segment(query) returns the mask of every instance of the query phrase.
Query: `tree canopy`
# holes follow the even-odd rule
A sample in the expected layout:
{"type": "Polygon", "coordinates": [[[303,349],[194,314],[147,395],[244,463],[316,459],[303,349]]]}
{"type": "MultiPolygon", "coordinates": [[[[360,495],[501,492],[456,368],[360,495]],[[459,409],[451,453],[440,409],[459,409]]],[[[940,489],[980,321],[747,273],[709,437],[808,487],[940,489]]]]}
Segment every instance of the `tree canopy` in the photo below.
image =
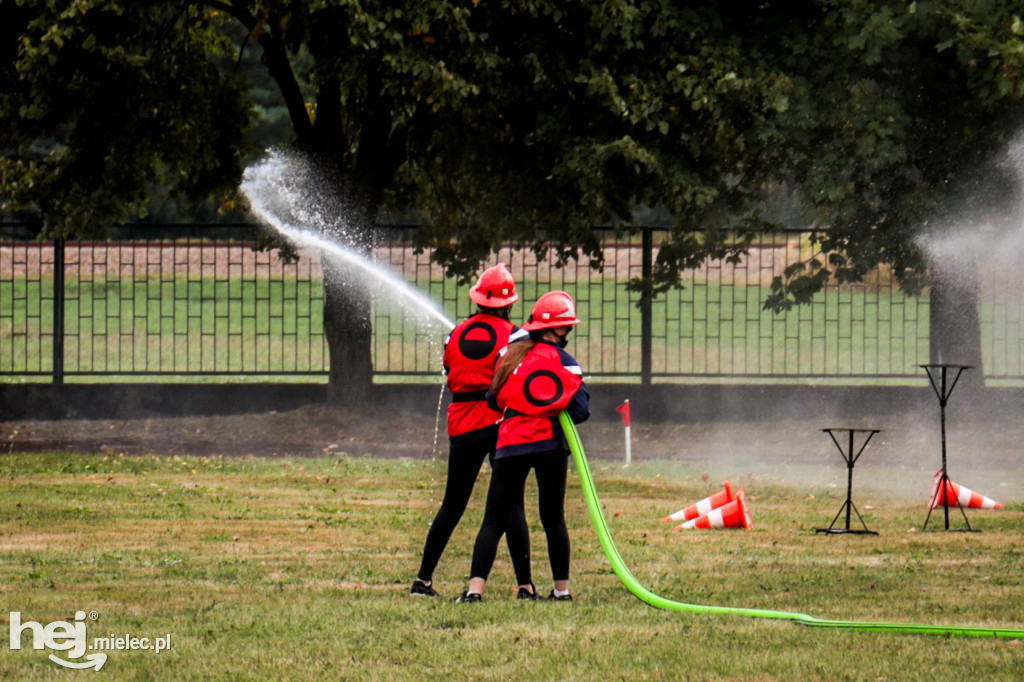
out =
{"type": "Polygon", "coordinates": [[[369,221],[382,206],[410,209],[423,218],[419,238],[452,273],[467,278],[501,242],[557,246],[565,258],[580,248],[600,262],[593,225],[629,230],[639,209],[654,207],[669,217],[672,230],[659,252],[653,281],[634,283],[650,294],[678,284],[680,271],[711,257],[740,258],[754,235],[782,225],[816,228],[821,254],[779,279],[768,305],[779,309],[808,298],[830,277],[854,281],[878,263],[889,263],[911,292],[919,288],[925,265],[914,235],[968,194],[998,199],[1007,189],[994,156],[1020,123],[1024,81],[1024,22],[1016,4],[994,0],[809,0],[788,3],[522,0],[426,0],[401,7],[383,0],[151,2],[6,0],[1,5],[0,183],[4,207],[38,213],[50,235],[91,233],[143,213],[153,183],[193,197],[237,186],[253,114],[248,88],[234,68],[241,50],[257,50],[289,113],[296,145],[324,163],[369,221]]]}

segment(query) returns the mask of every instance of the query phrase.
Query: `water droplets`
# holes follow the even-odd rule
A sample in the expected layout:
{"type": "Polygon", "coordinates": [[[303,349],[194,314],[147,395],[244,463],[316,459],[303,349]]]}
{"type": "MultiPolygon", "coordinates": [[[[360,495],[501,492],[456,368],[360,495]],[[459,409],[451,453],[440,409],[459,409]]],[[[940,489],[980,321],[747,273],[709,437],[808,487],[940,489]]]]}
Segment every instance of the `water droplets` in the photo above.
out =
{"type": "Polygon", "coordinates": [[[363,279],[360,284],[371,284],[387,293],[388,300],[400,304],[404,310],[426,323],[442,325],[446,329],[454,328],[454,323],[439,311],[434,302],[388,270],[375,264],[352,246],[364,240],[363,231],[351,221],[343,200],[316,169],[299,155],[272,150],[259,162],[247,168],[240,188],[249,201],[252,213],[261,222],[277,231],[301,247],[318,249],[327,257],[347,266],[354,275],[363,279]]]}

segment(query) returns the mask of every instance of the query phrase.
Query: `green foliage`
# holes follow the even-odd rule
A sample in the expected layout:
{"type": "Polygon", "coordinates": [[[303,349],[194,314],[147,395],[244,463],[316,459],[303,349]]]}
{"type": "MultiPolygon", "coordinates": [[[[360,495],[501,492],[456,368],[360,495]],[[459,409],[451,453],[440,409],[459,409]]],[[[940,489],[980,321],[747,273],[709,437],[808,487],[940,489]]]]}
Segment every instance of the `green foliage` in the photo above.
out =
{"type": "MultiPolygon", "coordinates": [[[[975,213],[982,208],[995,209],[1013,196],[1012,181],[996,159],[1020,123],[1019,102],[1024,93],[1021,69],[1024,64],[1024,35],[1013,9],[1000,3],[890,3],[822,2],[823,12],[797,31],[795,39],[780,41],[771,60],[790,76],[789,111],[773,119],[766,138],[779,145],[779,180],[798,189],[807,224],[820,226],[818,261],[775,281],[774,293],[765,306],[777,310],[807,301],[832,276],[841,282],[858,280],[877,263],[891,264],[907,292],[920,291],[927,264],[914,238],[935,222],[957,215],[969,201],[975,213]]],[[[773,37],[790,33],[765,27],[762,34],[773,37]]]]}
{"type": "Polygon", "coordinates": [[[493,249],[508,241],[539,250],[552,242],[561,261],[581,250],[601,266],[592,226],[603,223],[629,232],[637,215],[652,208],[669,217],[676,230],[661,250],[652,280],[632,283],[648,296],[679,284],[681,272],[708,257],[741,258],[754,235],[780,222],[767,208],[783,194],[796,203],[782,214],[820,229],[819,260],[778,280],[768,306],[777,310],[805,300],[830,278],[854,282],[877,263],[891,264],[909,292],[920,290],[925,264],[914,236],[969,195],[986,204],[1005,198],[1010,181],[993,160],[1017,125],[1024,88],[1024,21],[1011,3],[820,0],[802,3],[682,3],[654,0],[567,3],[562,0],[428,1],[400,7],[384,0],[257,3],[83,0],[62,7],[40,0],[3,4],[3,167],[5,208],[34,208],[54,234],[82,234],[145,212],[149,182],[165,183],[172,192],[195,195],[232,186],[239,174],[245,131],[252,116],[240,77],[222,65],[239,60],[238,49],[257,49],[288,113],[297,145],[317,158],[363,221],[384,207],[414,212],[426,222],[418,237],[454,275],[466,280],[493,249]]]}
{"type": "Polygon", "coordinates": [[[232,48],[220,35],[224,21],[209,10],[184,10],[171,3],[125,3],[85,0],[68,4],[27,1],[3,4],[6,57],[16,39],[16,56],[0,65],[4,85],[0,111],[6,132],[3,146],[7,148],[0,170],[5,199],[3,208],[35,209],[50,235],[94,235],[130,216],[144,216],[151,182],[163,183],[171,193],[199,197],[234,184],[240,169],[238,160],[250,114],[239,81],[218,71],[210,59],[232,48]]]}

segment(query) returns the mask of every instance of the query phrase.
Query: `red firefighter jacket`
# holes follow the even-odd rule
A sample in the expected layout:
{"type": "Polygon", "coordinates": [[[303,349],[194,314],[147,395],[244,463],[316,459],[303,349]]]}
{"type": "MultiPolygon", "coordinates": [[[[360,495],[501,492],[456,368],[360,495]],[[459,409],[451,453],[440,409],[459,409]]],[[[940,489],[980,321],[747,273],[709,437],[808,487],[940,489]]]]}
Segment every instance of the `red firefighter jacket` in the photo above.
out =
{"type": "Polygon", "coordinates": [[[495,364],[501,350],[507,346],[510,335],[518,329],[505,319],[485,313],[478,313],[457,325],[446,340],[443,355],[443,364],[447,379],[447,384],[453,395],[447,414],[448,433],[452,447],[482,439],[495,437],[501,414],[487,405],[485,396],[494,374],[495,364]]]}
{"type": "Polygon", "coordinates": [[[582,371],[574,358],[555,344],[541,340],[529,352],[495,396],[489,396],[492,406],[503,410],[504,417],[499,426],[496,458],[554,450],[568,450],[568,445],[558,420],[558,414],[565,409],[576,424],[589,418],[589,394],[582,379],[582,371]]]}

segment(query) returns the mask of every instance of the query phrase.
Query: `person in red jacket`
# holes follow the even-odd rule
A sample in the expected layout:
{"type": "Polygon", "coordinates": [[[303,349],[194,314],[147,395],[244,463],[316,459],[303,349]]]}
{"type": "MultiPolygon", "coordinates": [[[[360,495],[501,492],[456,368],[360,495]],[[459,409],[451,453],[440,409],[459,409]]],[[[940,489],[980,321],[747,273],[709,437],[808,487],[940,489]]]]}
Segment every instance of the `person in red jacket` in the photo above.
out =
{"type": "MultiPolygon", "coordinates": [[[[485,456],[493,462],[501,414],[486,404],[485,395],[493,377],[497,359],[513,334],[527,335],[509,321],[510,308],[518,298],[513,277],[504,263],[485,270],[469,293],[470,299],[478,305],[478,312],[456,326],[445,342],[443,364],[452,398],[446,415],[450,446],[446,487],[442,504],[428,531],[419,570],[410,590],[411,595],[439,596],[432,584],[433,572],[454,530],[464,513],[485,456]]],[[[511,511],[504,529],[519,587],[518,599],[536,599],[531,576],[529,536],[521,496],[518,508],[511,511]]]]}
{"type": "Polygon", "coordinates": [[[483,522],[475,542],[468,589],[456,600],[462,602],[479,602],[493,563],[501,534],[522,503],[525,482],[530,469],[534,469],[538,490],[540,517],[546,535],[554,588],[548,599],[571,601],[569,585],[570,543],[564,513],[569,447],[558,420],[560,411],[566,411],[576,424],[589,418],[589,394],[582,379],[582,371],[574,358],[564,350],[572,326],[580,324],[571,295],[563,291],[554,291],[540,296],[523,328],[530,338],[511,343],[498,365],[488,393],[489,404],[503,412],[483,522]]]}

